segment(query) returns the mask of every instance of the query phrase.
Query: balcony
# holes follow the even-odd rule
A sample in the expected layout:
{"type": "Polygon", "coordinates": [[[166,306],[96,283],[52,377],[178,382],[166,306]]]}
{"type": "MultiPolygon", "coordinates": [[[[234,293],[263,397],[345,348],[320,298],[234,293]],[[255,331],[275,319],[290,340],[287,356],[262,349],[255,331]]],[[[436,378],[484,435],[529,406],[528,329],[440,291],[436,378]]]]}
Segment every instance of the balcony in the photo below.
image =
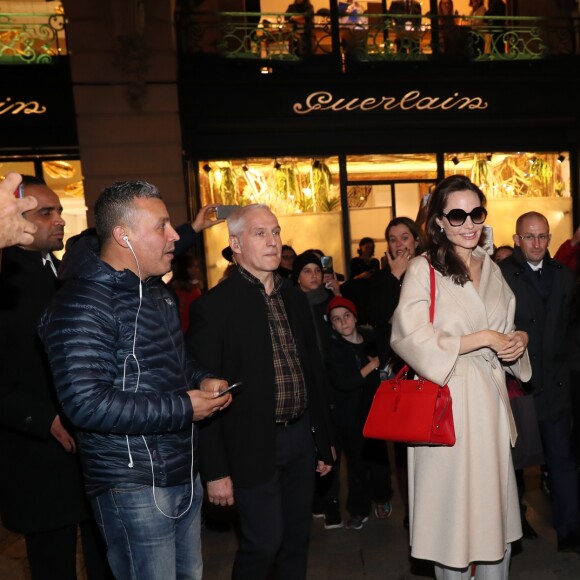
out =
{"type": "Polygon", "coordinates": [[[36,65],[53,63],[56,57],[67,55],[65,32],[65,19],[63,14],[53,13],[12,13],[0,13],[0,64],[4,65],[13,64],[29,64],[36,65]]]}
{"type": "Polygon", "coordinates": [[[350,63],[445,60],[460,60],[470,62],[510,61],[531,61],[555,57],[580,56],[580,20],[576,18],[553,19],[521,16],[485,17],[423,15],[363,14],[349,20],[328,14],[318,14],[309,22],[293,22],[292,14],[280,13],[215,12],[181,15],[177,25],[181,54],[201,57],[205,55],[227,59],[262,61],[262,65],[282,61],[290,63],[315,62],[327,57],[347,71],[350,63]]]}

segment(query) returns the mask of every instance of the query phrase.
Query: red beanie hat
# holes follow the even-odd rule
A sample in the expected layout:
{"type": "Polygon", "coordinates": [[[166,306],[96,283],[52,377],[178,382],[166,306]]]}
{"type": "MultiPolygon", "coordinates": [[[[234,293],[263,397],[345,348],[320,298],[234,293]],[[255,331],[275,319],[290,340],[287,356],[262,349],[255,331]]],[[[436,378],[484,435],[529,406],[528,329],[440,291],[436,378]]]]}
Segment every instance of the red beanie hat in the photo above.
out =
{"type": "Polygon", "coordinates": [[[326,312],[327,317],[330,317],[330,313],[334,308],[341,307],[345,308],[349,310],[358,318],[357,308],[353,302],[341,296],[334,296],[327,305],[326,312]]]}

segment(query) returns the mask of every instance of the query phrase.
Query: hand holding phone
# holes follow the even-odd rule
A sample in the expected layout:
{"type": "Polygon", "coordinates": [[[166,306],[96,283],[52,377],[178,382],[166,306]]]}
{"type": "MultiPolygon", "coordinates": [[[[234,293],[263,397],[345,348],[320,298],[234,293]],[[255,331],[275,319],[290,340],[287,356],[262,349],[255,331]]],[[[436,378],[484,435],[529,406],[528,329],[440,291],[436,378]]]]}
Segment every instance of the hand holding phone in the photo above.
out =
{"type": "Polygon", "coordinates": [[[232,392],[232,394],[237,391],[240,386],[241,388],[242,382],[236,382],[229,386],[225,389],[221,391],[218,392],[217,397],[219,397],[223,396],[229,392],[232,392]]]}
{"type": "Polygon", "coordinates": [[[226,219],[241,207],[238,205],[218,205],[216,208],[216,219],[226,219]]]}

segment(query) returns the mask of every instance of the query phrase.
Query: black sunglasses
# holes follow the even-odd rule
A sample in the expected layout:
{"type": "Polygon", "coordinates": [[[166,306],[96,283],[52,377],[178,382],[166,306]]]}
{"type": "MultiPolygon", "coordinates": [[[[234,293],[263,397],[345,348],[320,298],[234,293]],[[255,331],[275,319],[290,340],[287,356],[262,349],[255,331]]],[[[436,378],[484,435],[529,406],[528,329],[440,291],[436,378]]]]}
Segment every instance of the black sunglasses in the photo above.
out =
{"type": "Polygon", "coordinates": [[[483,224],[487,216],[487,210],[483,207],[480,206],[475,208],[470,212],[468,213],[461,209],[456,209],[450,210],[447,214],[443,213],[441,215],[446,218],[451,226],[458,227],[463,225],[469,216],[474,224],[483,224]]]}

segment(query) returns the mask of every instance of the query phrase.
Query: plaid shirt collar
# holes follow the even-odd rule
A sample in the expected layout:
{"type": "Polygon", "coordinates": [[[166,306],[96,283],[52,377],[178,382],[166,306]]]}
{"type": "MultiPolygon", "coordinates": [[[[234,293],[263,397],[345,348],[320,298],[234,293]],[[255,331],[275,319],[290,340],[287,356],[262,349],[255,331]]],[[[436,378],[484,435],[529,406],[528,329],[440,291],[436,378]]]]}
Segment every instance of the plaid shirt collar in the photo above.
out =
{"type": "MultiPolygon", "coordinates": [[[[266,294],[265,288],[262,282],[256,277],[247,270],[241,266],[242,265],[237,264],[238,271],[242,277],[251,283],[259,287],[262,292],[266,294]]],[[[283,278],[275,271],[273,272],[274,280],[274,286],[270,296],[278,293],[283,284],[283,278]]]]}

